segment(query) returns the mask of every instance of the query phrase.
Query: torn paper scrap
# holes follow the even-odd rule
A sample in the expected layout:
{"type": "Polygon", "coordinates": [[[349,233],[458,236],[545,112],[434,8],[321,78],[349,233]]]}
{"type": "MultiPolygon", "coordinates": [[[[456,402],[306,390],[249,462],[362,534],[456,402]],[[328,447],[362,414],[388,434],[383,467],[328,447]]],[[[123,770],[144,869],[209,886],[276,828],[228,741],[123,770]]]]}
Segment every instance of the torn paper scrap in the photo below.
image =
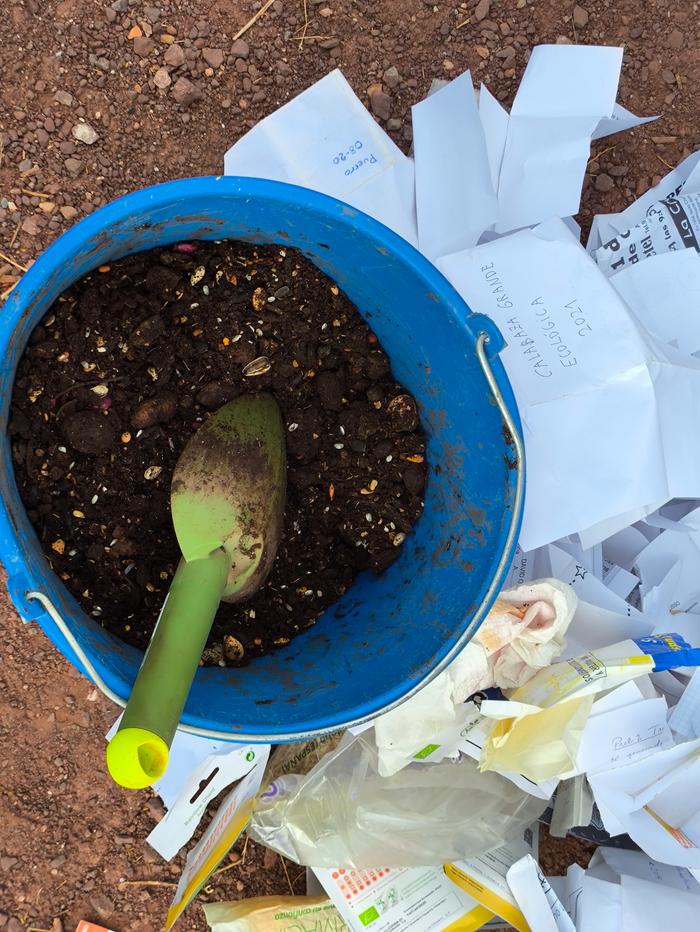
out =
{"type": "Polygon", "coordinates": [[[585,170],[590,153],[591,136],[602,118],[613,115],[622,59],[622,48],[590,46],[543,45],[533,49],[511,110],[498,190],[499,214],[496,231],[503,233],[553,218],[560,218],[578,213],[585,170]]]}
{"type": "Polygon", "coordinates": [[[379,220],[413,244],[417,244],[413,161],[406,157],[376,122],[357,97],[340,71],[334,70],[288,103],[257,124],[226,152],[224,160],[225,174],[271,179],[298,185],[335,197],[379,220]]]}
{"type": "Polygon", "coordinates": [[[593,253],[598,265],[606,275],[612,276],[622,269],[643,261],[650,257],[687,248],[700,249],[700,194],[681,194],[667,197],[650,205],[645,215],[637,224],[605,243],[593,253]]]}
{"type": "Polygon", "coordinates": [[[496,192],[493,188],[485,138],[480,118],[470,72],[467,71],[444,87],[412,107],[416,201],[419,248],[430,259],[476,245],[483,232],[494,225],[497,212],[496,192]]]}
{"type": "Polygon", "coordinates": [[[610,117],[606,117],[600,120],[592,135],[592,140],[594,141],[622,131],[629,130],[656,120],[660,117],[658,116],[641,117],[637,116],[617,102],[610,117]]]}
{"type": "Polygon", "coordinates": [[[531,929],[540,932],[576,932],[574,925],[548,880],[544,875],[538,863],[531,855],[527,854],[508,868],[506,879],[511,892],[531,929]]]}
{"type": "MultiPolygon", "coordinates": [[[[641,613],[626,602],[625,598],[615,593],[602,578],[602,567],[598,576],[586,562],[571,556],[560,546],[552,544],[547,546],[546,551],[549,558],[549,571],[551,575],[569,584],[574,590],[580,599],[617,614],[624,614],[632,618],[639,618],[641,613]]],[[[640,581],[634,577],[634,586],[640,581]]]]}

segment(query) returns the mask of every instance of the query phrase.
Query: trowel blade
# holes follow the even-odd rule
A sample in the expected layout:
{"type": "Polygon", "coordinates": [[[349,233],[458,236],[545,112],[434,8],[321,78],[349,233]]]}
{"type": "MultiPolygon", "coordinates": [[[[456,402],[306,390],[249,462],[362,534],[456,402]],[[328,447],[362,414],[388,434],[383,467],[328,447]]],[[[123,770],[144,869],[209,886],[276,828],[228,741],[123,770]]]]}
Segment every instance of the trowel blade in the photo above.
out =
{"type": "Polygon", "coordinates": [[[223,599],[234,601],[248,596],[263,582],[272,564],[281,535],[286,488],[286,461],[283,424],[278,405],[271,394],[261,393],[240,396],[215,412],[191,438],[180,456],[173,475],[171,490],[172,517],[176,535],[185,560],[201,559],[222,546],[230,556],[232,565],[223,599]]]}

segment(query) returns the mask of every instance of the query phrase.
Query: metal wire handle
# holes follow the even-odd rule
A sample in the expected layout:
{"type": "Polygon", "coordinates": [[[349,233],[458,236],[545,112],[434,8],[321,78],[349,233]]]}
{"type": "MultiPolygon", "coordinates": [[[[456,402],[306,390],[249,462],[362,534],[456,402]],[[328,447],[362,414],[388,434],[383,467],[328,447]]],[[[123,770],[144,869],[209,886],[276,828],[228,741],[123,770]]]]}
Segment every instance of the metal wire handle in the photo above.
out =
{"type": "MultiPolygon", "coordinates": [[[[476,355],[505,425],[512,439],[515,457],[516,484],[511,511],[511,520],[505,543],[491,583],[480,607],[457,643],[450,652],[432,672],[429,678],[416,685],[409,693],[369,716],[348,723],[343,727],[353,727],[371,720],[403,703],[421,689],[451,663],[468,642],[486,614],[486,609],[495,597],[512,548],[515,542],[524,493],[524,451],[522,439],[500,390],[485,349],[490,337],[483,331],[478,334],[476,342],[476,355]]],[[[27,591],[24,598],[38,601],[45,609],[96,687],[109,699],[123,709],[127,702],[111,689],[102,678],[53,603],[44,593],[37,591],[27,591]]],[[[276,743],[281,741],[300,740],[324,734],[331,729],[318,729],[303,733],[293,733],[285,735],[249,736],[234,732],[219,731],[185,724],[181,722],[178,726],[179,730],[207,739],[243,743],[276,743]]]]}

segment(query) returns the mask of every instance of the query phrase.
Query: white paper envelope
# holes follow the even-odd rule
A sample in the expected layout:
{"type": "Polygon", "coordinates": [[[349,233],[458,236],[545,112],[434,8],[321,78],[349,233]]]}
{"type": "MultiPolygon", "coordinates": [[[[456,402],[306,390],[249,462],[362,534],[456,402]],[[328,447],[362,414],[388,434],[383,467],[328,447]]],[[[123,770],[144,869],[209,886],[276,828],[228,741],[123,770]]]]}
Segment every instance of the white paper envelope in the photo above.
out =
{"type": "Polygon", "coordinates": [[[611,813],[620,825],[649,856],[663,863],[694,869],[700,868],[700,820],[697,809],[697,787],[700,776],[700,740],[694,740],[663,750],[637,763],[590,776],[589,781],[597,803],[605,820],[604,810],[611,813]]]}
{"type": "Polygon", "coordinates": [[[224,160],[225,174],[265,178],[303,186],[335,197],[378,219],[414,245],[417,241],[413,160],[406,157],[376,122],[357,97],[340,71],[336,69],[256,125],[226,152],[224,160]]]}
{"type": "Polygon", "coordinates": [[[612,285],[627,304],[643,327],[661,339],[688,354],[700,351],[700,315],[696,312],[700,303],[700,255],[692,248],[649,257],[644,261],[625,267],[611,278],[612,285]]]}
{"type": "Polygon", "coordinates": [[[584,729],[577,757],[577,772],[590,774],[619,767],[638,761],[672,745],[673,741],[667,722],[668,709],[664,698],[643,700],[605,712],[591,715],[584,729]]]}
{"type": "Polygon", "coordinates": [[[621,879],[622,905],[622,928],[642,932],[658,932],[662,929],[675,930],[691,929],[700,911],[700,894],[675,889],[634,876],[622,875],[621,879]]]}

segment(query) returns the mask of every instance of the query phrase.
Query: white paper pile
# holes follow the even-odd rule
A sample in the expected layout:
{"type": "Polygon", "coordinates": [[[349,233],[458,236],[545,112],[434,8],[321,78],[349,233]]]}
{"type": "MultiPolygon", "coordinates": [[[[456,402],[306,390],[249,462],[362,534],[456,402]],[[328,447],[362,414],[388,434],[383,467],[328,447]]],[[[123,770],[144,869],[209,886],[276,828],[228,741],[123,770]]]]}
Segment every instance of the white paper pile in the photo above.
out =
{"type": "Polygon", "coordinates": [[[597,849],[586,871],[574,864],[570,867],[565,878],[548,878],[575,924],[576,932],[609,932],[668,929],[679,930],[694,928],[695,917],[700,906],[700,885],[687,869],[661,864],[640,852],[614,848],[602,847],[597,849]]]}

